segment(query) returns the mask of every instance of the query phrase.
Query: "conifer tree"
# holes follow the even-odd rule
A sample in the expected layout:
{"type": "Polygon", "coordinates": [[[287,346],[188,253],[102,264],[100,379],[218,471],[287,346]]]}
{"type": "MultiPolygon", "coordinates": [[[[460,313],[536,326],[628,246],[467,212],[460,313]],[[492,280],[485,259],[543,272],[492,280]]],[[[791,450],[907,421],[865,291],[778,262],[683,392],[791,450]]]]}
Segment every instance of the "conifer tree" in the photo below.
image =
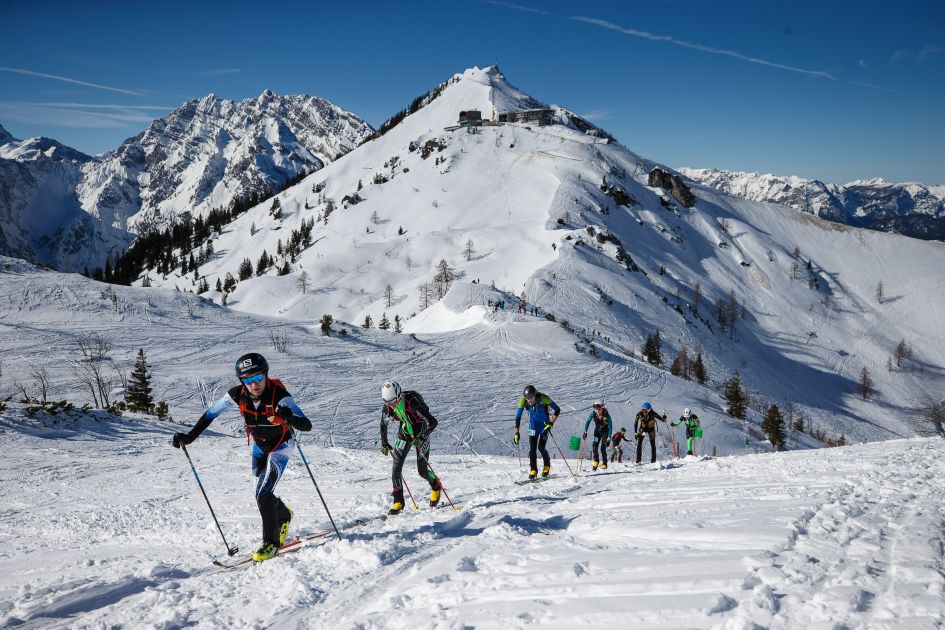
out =
{"type": "Polygon", "coordinates": [[[364,322],[361,326],[365,329],[371,329],[373,325],[373,321],[370,315],[366,315],[364,322]]]}
{"type": "Polygon", "coordinates": [[[394,328],[393,332],[396,333],[401,333],[402,331],[402,327],[401,320],[399,316],[400,315],[395,315],[394,322],[394,328]]]}
{"type": "Polygon", "coordinates": [[[762,424],[762,429],[775,449],[779,451],[783,450],[785,442],[784,419],[777,405],[771,404],[768,409],[762,424]]]}
{"type": "Polygon", "coordinates": [[[329,335],[331,331],[331,327],[333,323],[333,318],[330,314],[326,314],[322,316],[320,323],[323,335],[329,335]]]}
{"type": "Polygon", "coordinates": [[[151,378],[143,347],[138,353],[134,368],[130,375],[125,400],[130,411],[146,413],[151,412],[154,402],[150,383],[151,378]]]}
{"type": "Polygon", "coordinates": [[[382,318],[378,324],[378,329],[388,331],[390,327],[390,323],[387,317],[386,312],[382,314],[382,318]]]}
{"type": "Polygon", "coordinates": [[[732,417],[742,420],[746,419],[747,411],[747,396],[741,386],[739,373],[736,371],[725,384],[724,389],[724,397],[728,404],[726,411],[732,417]]]}
{"type": "Polygon", "coordinates": [[[241,281],[248,279],[253,276],[253,266],[251,262],[248,258],[244,258],[244,259],[240,265],[238,272],[240,282],[241,281]]]}
{"type": "Polygon", "coordinates": [[[692,375],[699,383],[704,385],[708,379],[708,377],[701,352],[698,352],[692,366],[692,375]]]}

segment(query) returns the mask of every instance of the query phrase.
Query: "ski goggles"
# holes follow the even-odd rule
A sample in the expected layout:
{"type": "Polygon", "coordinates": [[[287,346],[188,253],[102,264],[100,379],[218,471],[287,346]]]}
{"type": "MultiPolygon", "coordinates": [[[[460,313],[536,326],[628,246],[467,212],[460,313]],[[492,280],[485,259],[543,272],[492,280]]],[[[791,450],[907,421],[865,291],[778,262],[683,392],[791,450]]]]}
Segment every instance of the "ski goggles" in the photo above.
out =
{"type": "Polygon", "coordinates": [[[266,379],[266,373],[259,373],[254,375],[247,377],[241,379],[242,383],[246,385],[250,385],[262,382],[266,379]]]}

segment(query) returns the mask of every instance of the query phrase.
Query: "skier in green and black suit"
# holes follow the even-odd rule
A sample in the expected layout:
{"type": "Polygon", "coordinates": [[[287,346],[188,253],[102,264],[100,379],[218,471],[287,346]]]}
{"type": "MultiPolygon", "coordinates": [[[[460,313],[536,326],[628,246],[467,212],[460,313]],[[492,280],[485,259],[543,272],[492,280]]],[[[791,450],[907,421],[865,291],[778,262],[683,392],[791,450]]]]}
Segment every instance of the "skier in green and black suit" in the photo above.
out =
{"type": "Polygon", "coordinates": [[[602,400],[594,402],[593,408],[585,424],[582,438],[586,441],[589,427],[592,421],[595,427],[593,435],[592,448],[592,469],[596,471],[600,463],[603,470],[607,470],[607,446],[612,435],[612,419],[602,400]]]}
{"type": "Polygon", "coordinates": [[[394,503],[388,514],[398,514],[405,505],[402,471],[406,457],[412,447],[416,449],[418,472],[431,486],[430,506],[434,507],[438,504],[442,487],[440,481],[435,474],[428,466],[430,447],[430,435],[439,422],[432,415],[420,394],[414,391],[402,391],[398,382],[388,381],[382,387],[382,397],[384,404],[381,415],[380,433],[383,453],[392,455],[393,460],[392,479],[394,503]],[[388,424],[392,420],[398,422],[399,428],[396,440],[392,446],[388,440],[388,424]]]}
{"type": "Polygon", "coordinates": [[[700,427],[700,421],[697,415],[691,412],[690,408],[685,408],[681,417],[676,421],[669,424],[674,427],[684,423],[686,426],[687,450],[687,455],[694,455],[693,449],[695,434],[695,430],[700,427]]]}
{"type": "Polygon", "coordinates": [[[541,452],[543,463],[542,477],[547,477],[550,473],[550,456],[546,448],[549,431],[557,420],[560,413],[560,408],[550,397],[537,391],[533,385],[529,385],[524,388],[523,396],[518,403],[515,419],[515,432],[513,440],[516,445],[520,440],[520,424],[523,411],[527,409],[530,417],[529,428],[529,456],[530,468],[529,479],[535,479],[537,475],[537,451],[541,452]]]}

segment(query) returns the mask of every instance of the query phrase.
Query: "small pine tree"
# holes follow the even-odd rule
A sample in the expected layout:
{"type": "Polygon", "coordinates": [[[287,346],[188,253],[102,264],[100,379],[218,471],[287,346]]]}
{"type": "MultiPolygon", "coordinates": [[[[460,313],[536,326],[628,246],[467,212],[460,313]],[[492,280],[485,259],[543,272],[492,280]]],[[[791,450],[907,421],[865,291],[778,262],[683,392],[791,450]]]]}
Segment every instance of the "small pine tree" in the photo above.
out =
{"type": "Polygon", "coordinates": [[[382,314],[382,318],[378,324],[378,329],[388,331],[390,327],[390,323],[387,317],[386,312],[382,314]]]}
{"type": "Polygon", "coordinates": [[[233,275],[227,271],[224,281],[223,286],[223,292],[227,293],[235,289],[237,282],[233,275]]]}
{"type": "Polygon", "coordinates": [[[151,385],[151,378],[143,347],[138,353],[134,368],[129,378],[125,400],[129,410],[135,412],[150,413],[154,404],[151,385]]]}
{"type": "Polygon", "coordinates": [[[785,443],[784,418],[777,405],[771,404],[768,409],[762,424],[762,429],[765,433],[774,448],[779,451],[783,450],[785,443]]]}
{"type": "Polygon", "coordinates": [[[692,375],[699,383],[704,385],[707,382],[708,378],[707,372],[704,364],[701,352],[698,352],[691,368],[692,375]]]}
{"type": "Polygon", "coordinates": [[[373,326],[373,321],[370,315],[366,315],[365,319],[362,325],[362,328],[367,329],[371,329],[373,326]]]}
{"type": "Polygon", "coordinates": [[[223,290],[221,279],[218,276],[216,284],[215,289],[218,292],[222,292],[223,290]]]}
{"type": "Polygon", "coordinates": [[[661,338],[658,330],[655,334],[647,336],[643,347],[642,354],[646,361],[654,365],[661,365],[662,361],[661,356],[661,338]]]}
{"type": "Polygon", "coordinates": [[[326,314],[322,316],[320,323],[322,333],[326,336],[330,335],[331,331],[331,327],[333,323],[333,318],[330,314],[326,314]]]}
{"type": "Polygon", "coordinates": [[[467,262],[471,260],[472,256],[476,250],[472,239],[468,239],[464,248],[463,253],[464,258],[467,262]]]}
{"type": "Polygon", "coordinates": [[[884,286],[881,280],[876,287],[875,298],[878,304],[882,304],[884,300],[885,296],[884,291],[884,286]]]}
{"type": "Polygon", "coordinates": [[[264,249],[261,255],[257,262],[256,269],[256,275],[261,276],[265,274],[267,270],[270,265],[270,259],[266,251],[264,249]]]}
{"type": "Polygon", "coordinates": [[[393,332],[396,333],[401,333],[402,331],[402,327],[401,320],[399,316],[400,315],[395,315],[394,322],[394,327],[393,332]]]}
{"type": "Polygon", "coordinates": [[[377,225],[380,223],[380,219],[376,211],[375,210],[372,214],[370,218],[370,222],[375,225],[377,225]]]}
{"type": "Polygon", "coordinates": [[[726,411],[730,416],[741,420],[745,420],[747,413],[747,397],[741,386],[739,373],[736,371],[725,384],[724,389],[724,397],[728,404],[726,411]]]}
{"type": "Polygon", "coordinates": [[[394,295],[392,286],[388,284],[384,290],[383,296],[387,307],[390,308],[392,305],[394,295]]]}
{"type": "Polygon", "coordinates": [[[253,266],[251,262],[248,258],[244,258],[244,259],[240,265],[238,272],[239,280],[242,281],[251,278],[253,274],[253,266]]]}
{"type": "Polygon", "coordinates": [[[670,370],[673,375],[679,377],[689,380],[691,367],[687,349],[683,346],[674,357],[670,370]]]}
{"type": "Polygon", "coordinates": [[[167,421],[172,419],[169,413],[169,407],[166,401],[161,401],[154,407],[154,413],[159,421],[167,421]]]}
{"type": "Polygon", "coordinates": [[[858,384],[860,394],[863,400],[868,400],[872,396],[874,383],[867,368],[863,367],[861,371],[858,384]]]}

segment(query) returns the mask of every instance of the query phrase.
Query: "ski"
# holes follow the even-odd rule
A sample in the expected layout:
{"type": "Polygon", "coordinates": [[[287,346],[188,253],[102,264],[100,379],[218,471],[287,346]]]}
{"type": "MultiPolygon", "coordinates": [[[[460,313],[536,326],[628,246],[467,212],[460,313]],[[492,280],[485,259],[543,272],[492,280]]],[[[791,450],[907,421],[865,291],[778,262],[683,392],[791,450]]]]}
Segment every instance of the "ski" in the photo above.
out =
{"type": "MultiPolygon", "coordinates": [[[[278,550],[277,556],[298,551],[312,541],[333,534],[333,530],[323,530],[314,533],[294,538],[285,542],[278,550]]],[[[213,563],[218,570],[224,571],[251,565],[256,564],[253,560],[252,554],[248,554],[230,561],[214,559],[213,563]]]]}
{"type": "Polygon", "coordinates": [[[523,485],[542,482],[551,479],[557,478],[559,475],[551,475],[543,477],[537,477],[534,479],[530,479],[520,480],[513,482],[517,485],[523,485]]]}

